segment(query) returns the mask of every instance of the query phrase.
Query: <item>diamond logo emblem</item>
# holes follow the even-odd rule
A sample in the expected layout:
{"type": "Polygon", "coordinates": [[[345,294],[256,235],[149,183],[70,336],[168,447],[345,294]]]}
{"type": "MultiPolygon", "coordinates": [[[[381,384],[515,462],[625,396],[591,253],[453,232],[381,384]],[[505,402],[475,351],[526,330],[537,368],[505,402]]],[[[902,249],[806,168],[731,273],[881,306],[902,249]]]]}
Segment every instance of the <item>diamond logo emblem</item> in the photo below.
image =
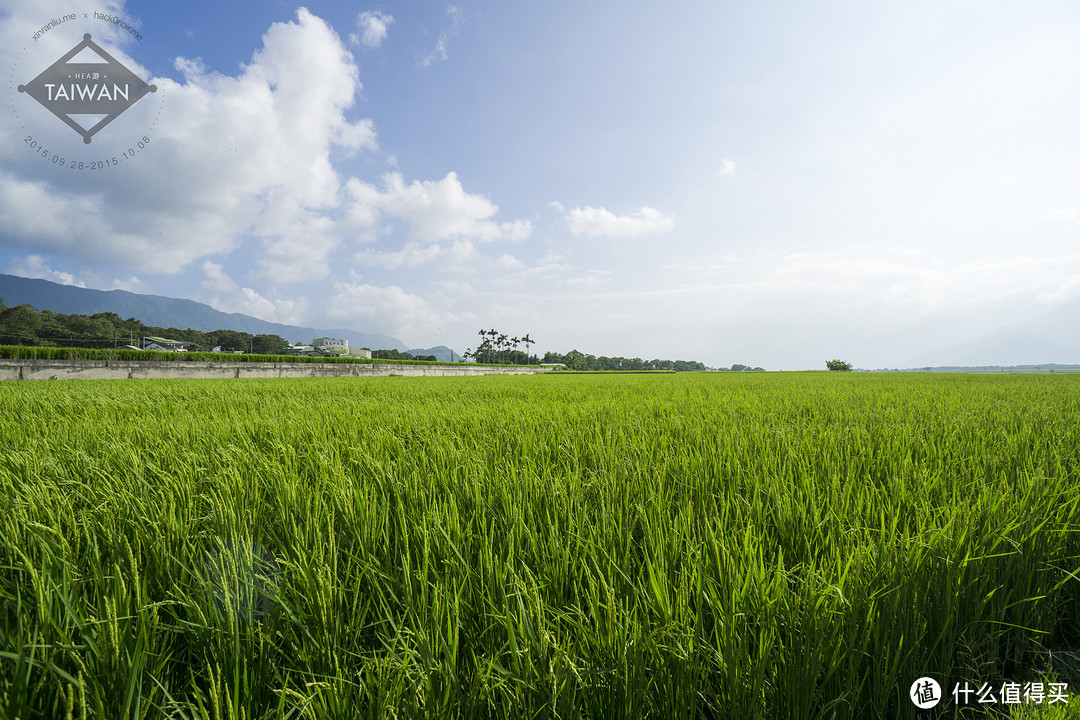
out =
{"type": "Polygon", "coordinates": [[[82,41],[27,84],[18,86],[18,92],[27,94],[83,137],[84,143],[90,144],[92,137],[148,93],[156,92],[157,86],[148,84],[124,66],[93,41],[90,34],[85,34],[82,41]]]}

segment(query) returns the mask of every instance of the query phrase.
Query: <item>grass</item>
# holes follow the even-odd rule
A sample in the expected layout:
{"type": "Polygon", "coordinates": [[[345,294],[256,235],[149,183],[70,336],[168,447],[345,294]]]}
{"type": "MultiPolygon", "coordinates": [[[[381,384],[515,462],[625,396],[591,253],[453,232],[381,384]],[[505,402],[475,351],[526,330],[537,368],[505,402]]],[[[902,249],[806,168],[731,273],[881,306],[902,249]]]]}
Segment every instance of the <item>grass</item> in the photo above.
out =
{"type": "Polygon", "coordinates": [[[1045,674],[1047,651],[1080,647],[1080,425],[1080,387],[1075,376],[712,374],[327,380],[8,383],[0,389],[0,714],[12,718],[375,718],[444,717],[867,718],[916,716],[906,692],[914,679],[928,674],[950,689],[954,681],[1029,680],[1045,674]]]}

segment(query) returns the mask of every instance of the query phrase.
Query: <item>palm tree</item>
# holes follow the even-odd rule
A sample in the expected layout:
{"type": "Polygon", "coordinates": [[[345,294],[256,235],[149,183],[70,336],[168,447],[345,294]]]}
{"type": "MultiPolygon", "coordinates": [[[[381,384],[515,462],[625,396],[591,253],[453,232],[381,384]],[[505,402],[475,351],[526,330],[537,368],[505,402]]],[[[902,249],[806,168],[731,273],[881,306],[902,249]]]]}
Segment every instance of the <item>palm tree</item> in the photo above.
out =
{"type": "Polygon", "coordinates": [[[527,349],[526,352],[526,364],[531,364],[529,363],[530,355],[529,346],[534,343],[528,333],[521,338],[521,342],[525,344],[527,349]]]}
{"type": "Polygon", "coordinates": [[[499,332],[496,329],[488,330],[481,329],[478,334],[482,337],[482,341],[478,347],[475,355],[477,362],[488,363],[496,361],[494,342],[499,332]]]}

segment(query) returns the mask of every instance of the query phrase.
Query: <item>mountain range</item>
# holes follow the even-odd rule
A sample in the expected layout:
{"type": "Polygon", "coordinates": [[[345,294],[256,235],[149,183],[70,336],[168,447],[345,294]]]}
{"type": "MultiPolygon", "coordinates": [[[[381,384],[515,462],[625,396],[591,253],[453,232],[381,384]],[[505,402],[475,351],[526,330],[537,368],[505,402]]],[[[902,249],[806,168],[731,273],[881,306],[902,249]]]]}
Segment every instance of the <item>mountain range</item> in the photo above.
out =
{"type": "Polygon", "coordinates": [[[148,325],[166,328],[192,329],[204,332],[221,329],[227,329],[257,334],[275,334],[290,342],[309,342],[316,337],[333,337],[349,340],[350,346],[405,351],[416,354],[435,355],[441,360],[461,359],[447,347],[411,350],[400,339],[383,334],[362,332],[341,328],[322,329],[273,323],[238,313],[224,313],[200,302],[115,290],[105,291],[60,284],[44,280],[0,274],[0,299],[9,307],[26,303],[40,310],[49,310],[57,313],[90,315],[105,312],[113,312],[123,318],[134,318],[148,325]]]}

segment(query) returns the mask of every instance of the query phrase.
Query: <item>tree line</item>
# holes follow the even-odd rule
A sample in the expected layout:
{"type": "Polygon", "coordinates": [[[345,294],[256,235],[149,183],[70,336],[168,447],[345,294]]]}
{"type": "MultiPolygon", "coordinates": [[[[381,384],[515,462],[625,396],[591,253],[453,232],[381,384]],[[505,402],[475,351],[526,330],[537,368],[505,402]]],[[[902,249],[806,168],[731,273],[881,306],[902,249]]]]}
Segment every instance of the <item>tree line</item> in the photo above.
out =
{"type": "Polygon", "coordinates": [[[575,349],[565,354],[550,352],[545,353],[542,363],[557,363],[566,365],[568,369],[575,370],[604,371],[703,371],[707,369],[703,363],[693,361],[660,359],[644,360],[640,358],[610,357],[582,353],[575,349]]]}
{"type": "Polygon", "coordinates": [[[509,336],[494,329],[488,330],[481,329],[477,332],[481,336],[481,341],[475,350],[468,348],[462,356],[467,360],[473,359],[477,363],[498,364],[534,365],[539,363],[539,359],[529,354],[529,348],[534,342],[528,333],[521,337],[509,336]],[[519,349],[523,344],[526,348],[524,352],[519,349]]]}
{"type": "Polygon", "coordinates": [[[168,328],[148,325],[134,318],[124,319],[112,311],[89,315],[57,313],[49,310],[38,310],[28,303],[6,308],[0,298],[0,344],[38,346],[97,348],[102,349],[141,345],[141,339],[150,335],[193,344],[191,350],[208,351],[219,345],[224,352],[239,351],[260,354],[280,354],[288,350],[290,344],[278,335],[252,333],[223,329],[206,332],[190,329],[168,328]]]}
{"type": "Polygon", "coordinates": [[[483,363],[517,364],[522,365],[559,364],[566,365],[568,369],[584,371],[646,371],[650,370],[685,371],[702,371],[707,369],[705,365],[699,362],[679,360],[667,360],[598,356],[582,353],[575,349],[565,354],[550,351],[545,353],[542,358],[530,353],[528,348],[536,342],[527,334],[520,337],[508,335],[494,329],[477,331],[481,339],[476,349],[469,349],[462,355],[465,359],[483,363]],[[525,346],[524,353],[520,347],[525,346]]]}
{"type": "Polygon", "coordinates": [[[372,358],[376,359],[399,360],[439,361],[436,355],[415,355],[405,352],[399,351],[395,349],[372,350],[372,358]]]}
{"type": "MultiPolygon", "coordinates": [[[[141,346],[142,338],[149,336],[162,337],[192,344],[189,350],[207,352],[218,346],[224,352],[242,352],[271,355],[286,354],[291,346],[285,339],[273,334],[253,334],[242,331],[223,329],[206,332],[191,329],[167,328],[148,325],[134,318],[124,319],[112,311],[87,315],[58,313],[48,310],[38,310],[28,303],[7,308],[0,298],[0,345],[95,348],[100,349],[141,346]]],[[[699,371],[707,369],[703,363],[690,361],[596,356],[572,350],[565,354],[549,351],[540,357],[530,351],[535,342],[528,333],[517,338],[493,329],[479,331],[481,341],[475,350],[469,349],[464,354],[465,359],[482,363],[532,365],[559,363],[573,370],[608,371],[646,371],[650,370],[699,371]]],[[[393,349],[372,350],[372,358],[392,360],[437,360],[434,355],[416,356],[393,349]]]]}
{"type": "MultiPolygon", "coordinates": [[[[134,318],[122,319],[113,311],[87,315],[58,313],[48,310],[38,310],[28,303],[7,308],[0,298],[0,345],[10,345],[93,348],[97,349],[120,348],[130,345],[141,347],[142,337],[153,336],[191,343],[190,351],[210,351],[219,346],[224,353],[241,352],[270,355],[286,354],[291,346],[284,338],[273,334],[254,334],[241,331],[223,329],[206,332],[190,329],[166,328],[148,325],[134,318]]],[[[415,356],[395,350],[374,350],[371,357],[394,360],[437,360],[433,355],[415,356]]]]}

